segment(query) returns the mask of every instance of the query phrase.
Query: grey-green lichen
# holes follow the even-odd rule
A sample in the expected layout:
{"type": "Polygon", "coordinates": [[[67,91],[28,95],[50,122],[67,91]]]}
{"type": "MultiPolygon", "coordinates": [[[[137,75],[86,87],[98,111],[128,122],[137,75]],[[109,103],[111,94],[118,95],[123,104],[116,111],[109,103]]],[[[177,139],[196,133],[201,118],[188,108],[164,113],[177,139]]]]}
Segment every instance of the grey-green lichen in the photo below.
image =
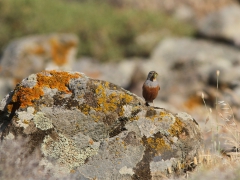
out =
{"type": "Polygon", "coordinates": [[[15,138],[14,134],[10,132],[5,138],[5,140],[10,140],[8,139],[13,140],[15,138]]]}
{"type": "Polygon", "coordinates": [[[21,82],[23,86],[32,88],[33,87],[37,84],[37,75],[36,74],[32,74],[30,75],[26,78],[22,80],[24,81],[21,82]]]}
{"type": "Polygon", "coordinates": [[[33,115],[35,109],[32,107],[28,107],[26,111],[18,112],[16,112],[17,116],[18,116],[18,120],[17,123],[19,126],[24,128],[24,129],[28,127],[31,120],[33,119],[34,115],[34,113],[33,115]]]}
{"type": "Polygon", "coordinates": [[[78,147],[74,141],[68,138],[61,134],[58,134],[59,136],[57,140],[53,140],[50,136],[46,136],[41,147],[41,149],[45,157],[48,157],[56,159],[59,164],[64,166],[70,171],[74,168],[84,164],[85,160],[89,157],[95,155],[98,151],[98,146],[90,146],[80,149],[78,147]]]}
{"type": "Polygon", "coordinates": [[[52,120],[46,117],[44,113],[40,112],[39,112],[35,114],[33,120],[34,124],[35,122],[36,127],[42,130],[45,130],[53,128],[52,121],[52,120]]]}
{"type": "Polygon", "coordinates": [[[131,168],[127,168],[129,167],[126,166],[122,167],[119,171],[119,173],[124,175],[125,174],[133,175],[134,173],[133,169],[131,168]]]}
{"type": "Polygon", "coordinates": [[[167,169],[167,168],[171,168],[175,166],[176,166],[177,160],[175,158],[171,158],[167,160],[155,161],[150,162],[150,168],[152,176],[157,176],[157,174],[161,173],[168,170],[167,169]]]}

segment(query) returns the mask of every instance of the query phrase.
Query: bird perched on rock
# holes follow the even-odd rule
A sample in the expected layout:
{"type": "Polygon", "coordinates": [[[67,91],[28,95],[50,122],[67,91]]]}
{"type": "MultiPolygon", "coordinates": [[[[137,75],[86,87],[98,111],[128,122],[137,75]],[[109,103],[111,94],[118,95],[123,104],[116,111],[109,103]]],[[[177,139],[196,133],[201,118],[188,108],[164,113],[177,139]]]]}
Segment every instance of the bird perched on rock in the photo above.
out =
{"type": "Polygon", "coordinates": [[[142,89],[142,94],[146,102],[146,105],[149,106],[148,102],[149,103],[153,103],[153,100],[157,97],[158,93],[158,92],[160,89],[159,82],[158,84],[156,77],[157,79],[158,73],[154,71],[150,71],[145,82],[144,83],[142,89]]]}

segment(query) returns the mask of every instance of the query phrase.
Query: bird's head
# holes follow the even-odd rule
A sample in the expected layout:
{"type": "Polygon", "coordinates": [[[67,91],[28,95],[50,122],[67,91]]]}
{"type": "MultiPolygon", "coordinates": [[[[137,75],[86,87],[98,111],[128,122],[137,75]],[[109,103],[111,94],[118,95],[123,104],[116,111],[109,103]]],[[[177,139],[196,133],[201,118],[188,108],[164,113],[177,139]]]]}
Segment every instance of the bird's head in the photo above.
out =
{"type": "Polygon", "coordinates": [[[155,81],[158,75],[159,74],[155,71],[150,71],[147,78],[148,80],[155,81]]]}

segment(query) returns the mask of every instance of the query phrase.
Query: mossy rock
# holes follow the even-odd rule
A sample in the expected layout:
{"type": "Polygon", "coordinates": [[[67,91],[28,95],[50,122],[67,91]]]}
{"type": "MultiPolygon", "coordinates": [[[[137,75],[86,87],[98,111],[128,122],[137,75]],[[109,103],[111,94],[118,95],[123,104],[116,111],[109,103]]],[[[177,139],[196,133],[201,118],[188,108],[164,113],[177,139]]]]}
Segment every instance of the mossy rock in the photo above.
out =
{"type": "Polygon", "coordinates": [[[55,169],[53,176],[58,176],[56,169],[66,174],[75,172],[86,179],[153,179],[166,177],[173,177],[182,174],[192,166],[191,162],[197,154],[201,144],[201,136],[197,123],[188,114],[184,113],[173,114],[164,109],[145,106],[143,99],[112,83],[104,81],[88,78],[84,74],[76,72],[52,71],[46,71],[31,75],[16,86],[15,90],[7,95],[2,101],[0,105],[0,116],[1,134],[4,140],[11,135],[15,137],[19,136],[28,137],[29,141],[26,148],[30,153],[39,149],[45,163],[45,167],[55,169]],[[170,168],[173,173],[168,173],[170,168]]]}

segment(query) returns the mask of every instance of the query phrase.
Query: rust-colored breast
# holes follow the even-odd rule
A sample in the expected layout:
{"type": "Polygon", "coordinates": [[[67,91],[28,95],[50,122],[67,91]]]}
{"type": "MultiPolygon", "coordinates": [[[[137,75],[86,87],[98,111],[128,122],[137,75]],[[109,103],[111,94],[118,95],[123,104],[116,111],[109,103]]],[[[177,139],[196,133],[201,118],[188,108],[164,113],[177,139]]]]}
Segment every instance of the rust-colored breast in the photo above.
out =
{"type": "Polygon", "coordinates": [[[158,93],[159,89],[160,91],[160,87],[159,85],[155,87],[151,87],[146,85],[145,83],[142,88],[142,94],[146,102],[148,102],[152,103],[155,98],[157,97],[158,93]]]}

